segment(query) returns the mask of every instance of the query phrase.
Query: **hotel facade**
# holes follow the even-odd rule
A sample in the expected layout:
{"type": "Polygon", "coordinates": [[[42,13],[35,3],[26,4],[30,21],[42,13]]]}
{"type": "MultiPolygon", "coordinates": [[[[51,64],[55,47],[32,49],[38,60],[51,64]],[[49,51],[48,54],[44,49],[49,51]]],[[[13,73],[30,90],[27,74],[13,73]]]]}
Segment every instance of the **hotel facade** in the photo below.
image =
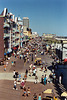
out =
{"type": "Polygon", "coordinates": [[[16,17],[15,16],[15,15],[10,12],[11,13],[8,13],[8,9],[6,7],[0,15],[0,60],[4,59],[4,55],[5,56],[9,54],[14,51],[19,50],[20,50],[20,49],[22,46],[23,30],[23,24],[21,19],[16,17]]]}

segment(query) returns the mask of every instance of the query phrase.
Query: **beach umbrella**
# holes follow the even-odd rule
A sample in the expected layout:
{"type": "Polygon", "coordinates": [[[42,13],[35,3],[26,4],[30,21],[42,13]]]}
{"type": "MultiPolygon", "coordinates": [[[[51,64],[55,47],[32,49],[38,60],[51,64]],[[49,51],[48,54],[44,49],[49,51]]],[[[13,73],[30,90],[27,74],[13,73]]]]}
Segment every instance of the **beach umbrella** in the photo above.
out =
{"type": "Polygon", "coordinates": [[[48,89],[46,90],[42,93],[47,93],[51,94],[52,93],[52,89],[48,89]]]}
{"type": "Polygon", "coordinates": [[[63,92],[61,95],[61,96],[66,97],[67,97],[67,92],[63,92]]]}

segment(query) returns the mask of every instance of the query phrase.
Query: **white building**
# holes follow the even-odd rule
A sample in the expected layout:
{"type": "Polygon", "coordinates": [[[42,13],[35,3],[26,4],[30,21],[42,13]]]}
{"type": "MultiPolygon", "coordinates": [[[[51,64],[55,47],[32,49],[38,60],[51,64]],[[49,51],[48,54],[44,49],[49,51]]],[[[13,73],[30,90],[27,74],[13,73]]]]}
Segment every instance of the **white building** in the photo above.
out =
{"type": "Polygon", "coordinates": [[[38,37],[38,33],[36,32],[32,32],[32,36],[33,38],[38,37]]]}

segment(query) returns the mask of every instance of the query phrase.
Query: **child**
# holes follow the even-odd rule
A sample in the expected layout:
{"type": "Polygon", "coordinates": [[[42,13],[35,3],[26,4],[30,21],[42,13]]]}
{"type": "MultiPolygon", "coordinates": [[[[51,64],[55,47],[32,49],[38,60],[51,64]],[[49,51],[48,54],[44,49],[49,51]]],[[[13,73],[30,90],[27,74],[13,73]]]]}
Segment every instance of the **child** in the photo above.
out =
{"type": "Polygon", "coordinates": [[[35,77],[35,84],[37,84],[37,81],[38,77],[36,75],[35,77]]]}
{"type": "Polygon", "coordinates": [[[6,63],[4,66],[4,71],[6,71],[6,63]]]}
{"type": "Polygon", "coordinates": [[[27,75],[25,73],[24,77],[25,81],[27,79],[27,75]]]}
{"type": "Polygon", "coordinates": [[[38,99],[39,100],[41,100],[41,94],[39,94],[38,99]]]}
{"type": "Polygon", "coordinates": [[[27,96],[31,95],[30,94],[30,87],[28,87],[27,92],[27,96]]]}
{"type": "Polygon", "coordinates": [[[27,97],[26,96],[26,89],[25,86],[23,90],[24,92],[23,96],[27,97]]]}
{"type": "Polygon", "coordinates": [[[12,60],[12,67],[14,63],[12,60]]]}

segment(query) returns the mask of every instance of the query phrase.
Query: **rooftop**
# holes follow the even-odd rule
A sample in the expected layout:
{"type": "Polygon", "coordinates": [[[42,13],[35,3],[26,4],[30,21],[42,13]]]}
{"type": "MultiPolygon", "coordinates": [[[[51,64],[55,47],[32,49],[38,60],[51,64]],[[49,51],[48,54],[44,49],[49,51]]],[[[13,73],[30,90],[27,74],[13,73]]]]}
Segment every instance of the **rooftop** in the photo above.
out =
{"type": "Polygon", "coordinates": [[[23,17],[23,19],[30,19],[27,17],[23,17]]]}

